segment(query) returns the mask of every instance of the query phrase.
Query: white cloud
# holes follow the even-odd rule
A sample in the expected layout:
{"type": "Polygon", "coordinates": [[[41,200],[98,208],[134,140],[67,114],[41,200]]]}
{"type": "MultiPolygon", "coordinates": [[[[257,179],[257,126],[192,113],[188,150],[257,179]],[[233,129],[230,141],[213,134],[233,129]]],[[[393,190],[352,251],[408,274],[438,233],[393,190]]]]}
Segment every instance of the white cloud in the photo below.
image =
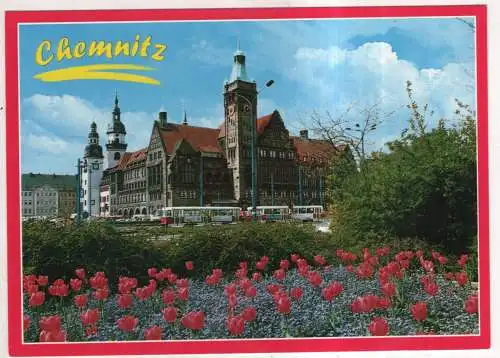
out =
{"type": "Polygon", "coordinates": [[[26,145],[34,149],[40,150],[46,152],[58,154],[68,149],[69,143],[55,136],[51,137],[42,135],[41,136],[30,133],[26,139],[26,145]]]}
{"type": "MultiPolygon", "coordinates": [[[[51,168],[55,171],[71,172],[73,164],[78,156],[82,156],[87,142],[87,137],[92,121],[96,122],[100,138],[100,144],[104,147],[107,139],[106,132],[107,126],[111,119],[112,108],[99,108],[82,98],[69,95],[51,96],[40,94],[36,94],[23,100],[21,133],[22,139],[22,171],[43,171],[43,165],[39,168],[40,162],[49,163],[51,168]],[[57,156],[57,160],[52,159],[57,156]]],[[[147,146],[155,114],[143,112],[123,112],[121,117],[126,127],[127,133],[128,151],[133,151],[147,146]]]]}
{"type": "Polygon", "coordinates": [[[343,105],[353,102],[369,103],[381,99],[386,110],[393,110],[408,102],[405,86],[408,80],[412,81],[416,100],[421,104],[428,103],[438,116],[451,116],[454,108],[450,104],[457,98],[473,105],[473,96],[465,84],[471,81],[464,69],[464,65],[451,63],[442,68],[434,69],[419,69],[409,62],[398,58],[397,54],[388,43],[379,42],[375,43],[366,43],[355,49],[347,50],[334,47],[324,49],[302,48],[296,50],[294,68],[287,74],[290,78],[311,89],[316,96],[325,102],[343,105]]]}

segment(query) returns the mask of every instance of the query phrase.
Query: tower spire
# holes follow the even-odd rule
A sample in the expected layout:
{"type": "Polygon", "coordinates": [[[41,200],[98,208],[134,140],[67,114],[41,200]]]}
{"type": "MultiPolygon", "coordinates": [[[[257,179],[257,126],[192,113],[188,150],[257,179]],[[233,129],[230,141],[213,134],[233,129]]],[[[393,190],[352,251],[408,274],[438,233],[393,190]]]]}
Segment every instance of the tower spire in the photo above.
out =
{"type": "Polygon", "coordinates": [[[245,58],[245,53],[241,50],[239,37],[238,36],[237,45],[237,49],[234,54],[233,61],[232,74],[231,72],[230,82],[233,82],[237,80],[248,82],[250,82],[247,75],[246,69],[245,58]]]}
{"type": "Polygon", "coordinates": [[[188,124],[187,119],[187,115],[185,107],[185,102],[186,101],[182,100],[183,116],[183,124],[186,125],[188,124]]]}

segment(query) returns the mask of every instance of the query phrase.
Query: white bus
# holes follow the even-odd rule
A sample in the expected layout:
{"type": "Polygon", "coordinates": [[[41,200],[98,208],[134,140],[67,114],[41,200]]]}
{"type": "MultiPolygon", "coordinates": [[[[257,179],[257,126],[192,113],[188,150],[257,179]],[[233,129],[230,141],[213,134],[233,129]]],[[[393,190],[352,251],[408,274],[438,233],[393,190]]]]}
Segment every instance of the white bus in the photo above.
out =
{"type": "MultiPolygon", "coordinates": [[[[257,218],[263,221],[270,222],[281,221],[285,220],[289,218],[290,211],[288,206],[256,206],[256,214],[257,218]]],[[[253,207],[248,207],[247,210],[252,213],[253,207]]]]}
{"type": "Polygon", "coordinates": [[[159,211],[160,223],[163,225],[177,224],[175,225],[190,224],[217,223],[230,223],[236,220],[239,216],[240,208],[236,207],[165,207],[159,211]]]}
{"type": "Polygon", "coordinates": [[[307,222],[319,221],[322,215],[323,211],[323,207],[320,205],[313,205],[309,206],[294,206],[292,209],[292,219],[307,222]]]}

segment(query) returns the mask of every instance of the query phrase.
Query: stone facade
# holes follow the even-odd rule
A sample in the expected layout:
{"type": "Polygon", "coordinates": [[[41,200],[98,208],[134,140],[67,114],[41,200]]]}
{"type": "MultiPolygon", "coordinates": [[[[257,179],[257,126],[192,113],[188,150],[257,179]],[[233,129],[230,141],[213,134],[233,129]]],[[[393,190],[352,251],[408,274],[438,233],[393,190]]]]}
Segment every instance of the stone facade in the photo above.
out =
{"type": "Polygon", "coordinates": [[[44,217],[49,218],[62,217],[69,218],[76,210],[76,189],[77,181],[76,176],[72,175],[40,174],[29,173],[22,175],[21,180],[22,187],[21,194],[21,206],[22,216],[27,218],[32,217],[44,217]]]}
{"type": "MultiPolygon", "coordinates": [[[[168,117],[167,112],[160,112],[153,124],[148,146],[135,152],[123,152],[113,166],[104,171],[100,190],[109,190],[109,215],[130,216],[137,214],[156,214],[158,209],[169,206],[238,206],[244,208],[252,204],[252,147],[255,151],[257,199],[257,205],[324,205],[324,183],[329,160],[340,148],[335,148],[328,142],[309,138],[306,129],[298,137],[290,135],[279,112],[275,111],[257,119],[257,84],[247,78],[244,53],[239,50],[235,53],[231,78],[224,85],[223,99],[224,107],[224,118],[219,128],[203,128],[189,125],[185,114],[183,123],[173,123],[168,117]],[[255,120],[255,146],[252,146],[252,128],[255,120]]],[[[113,114],[114,132],[125,133],[125,126],[120,121],[118,105],[116,100],[113,114]]],[[[119,137],[120,149],[125,146],[125,135],[119,137]]],[[[115,133],[108,130],[109,138],[114,138],[115,133]]],[[[108,153],[107,158],[115,157],[108,153]]]]}

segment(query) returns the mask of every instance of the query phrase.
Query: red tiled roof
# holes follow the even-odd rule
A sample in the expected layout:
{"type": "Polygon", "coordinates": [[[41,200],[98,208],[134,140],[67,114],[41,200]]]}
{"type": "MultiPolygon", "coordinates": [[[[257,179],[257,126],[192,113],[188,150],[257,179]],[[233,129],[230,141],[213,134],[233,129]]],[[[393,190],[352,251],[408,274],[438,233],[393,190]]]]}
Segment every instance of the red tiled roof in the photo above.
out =
{"type": "Polygon", "coordinates": [[[115,168],[119,170],[124,169],[127,164],[132,154],[131,152],[125,152],[120,159],[118,163],[115,168]]]}
{"type": "Polygon", "coordinates": [[[126,162],[126,166],[130,165],[138,161],[147,159],[146,158],[146,153],[148,148],[143,148],[139,150],[131,153],[129,153],[130,157],[127,163],[126,162]]]}
{"type": "Polygon", "coordinates": [[[257,135],[259,135],[263,133],[265,129],[268,125],[274,114],[278,112],[275,111],[274,112],[268,115],[261,117],[257,119],[257,135]]]}
{"type": "Polygon", "coordinates": [[[338,151],[344,149],[341,147],[334,148],[328,141],[315,139],[304,139],[300,137],[292,137],[293,142],[295,147],[297,151],[297,156],[299,161],[315,162],[313,161],[323,162],[330,159],[332,155],[338,151]]]}
{"type": "MultiPolygon", "coordinates": [[[[257,119],[257,133],[258,135],[262,134],[265,129],[269,123],[271,119],[275,113],[279,112],[275,111],[270,114],[261,117],[257,119]]],[[[220,130],[219,134],[219,138],[225,137],[225,121],[223,121],[220,125],[218,129],[219,130],[220,130]]]]}
{"type": "Polygon", "coordinates": [[[165,144],[167,153],[172,153],[177,143],[184,138],[195,150],[205,152],[218,153],[222,153],[222,149],[220,148],[218,143],[219,129],[200,127],[196,127],[187,125],[169,124],[169,129],[160,129],[161,137],[165,144]]]}

